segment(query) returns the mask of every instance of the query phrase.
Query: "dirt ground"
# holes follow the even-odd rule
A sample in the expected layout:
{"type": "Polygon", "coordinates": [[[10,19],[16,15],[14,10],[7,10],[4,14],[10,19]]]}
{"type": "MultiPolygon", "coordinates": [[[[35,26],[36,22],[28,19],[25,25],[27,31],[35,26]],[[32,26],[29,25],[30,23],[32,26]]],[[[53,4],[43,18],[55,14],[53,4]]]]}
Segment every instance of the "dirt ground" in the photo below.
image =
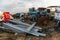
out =
{"type": "Polygon", "coordinates": [[[0,36],[0,40],[28,40],[28,37],[32,39],[30,40],[60,40],[60,33],[54,32],[50,34],[45,37],[40,37],[42,36],[38,37],[30,35],[26,35],[22,34],[17,35],[6,33],[1,33],[0,36]]]}

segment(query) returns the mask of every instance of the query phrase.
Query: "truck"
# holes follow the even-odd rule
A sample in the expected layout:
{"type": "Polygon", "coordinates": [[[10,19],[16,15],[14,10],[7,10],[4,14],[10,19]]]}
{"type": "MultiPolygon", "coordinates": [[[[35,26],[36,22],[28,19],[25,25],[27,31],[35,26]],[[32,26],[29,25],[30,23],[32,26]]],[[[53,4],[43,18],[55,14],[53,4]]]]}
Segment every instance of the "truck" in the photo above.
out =
{"type": "Polygon", "coordinates": [[[55,8],[57,9],[56,10],[54,16],[55,21],[57,24],[57,25],[56,29],[59,30],[60,30],[60,6],[59,6],[55,8]]]}

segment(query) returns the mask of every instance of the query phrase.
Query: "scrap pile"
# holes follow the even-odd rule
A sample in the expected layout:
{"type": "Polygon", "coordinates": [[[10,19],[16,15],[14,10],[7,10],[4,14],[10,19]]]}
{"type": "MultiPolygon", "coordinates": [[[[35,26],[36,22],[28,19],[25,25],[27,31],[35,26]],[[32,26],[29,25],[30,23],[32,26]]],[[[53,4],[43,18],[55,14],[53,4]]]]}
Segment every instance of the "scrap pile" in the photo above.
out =
{"type": "MultiPolygon", "coordinates": [[[[11,31],[15,33],[15,32],[19,34],[24,33],[25,36],[23,36],[24,37],[24,39],[22,38],[22,36],[20,36],[16,39],[19,40],[20,37],[21,37],[21,39],[23,39],[23,40],[27,38],[30,40],[32,38],[32,40],[34,40],[36,36],[45,36],[57,31],[59,31],[60,29],[59,29],[60,28],[59,26],[60,26],[59,24],[60,24],[60,20],[59,19],[60,17],[59,16],[57,16],[58,14],[57,13],[59,13],[58,9],[56,9],[57,10],[55,14],[55,16],[48,15],[51,13],[51,10],[46,8],[38,8],[37,10],[34,8],[30,8],[29,11],[27,13],[17,13],[13,15],[10,15],[10,12],[3,12],[4,13],[0,12],[0,13],[2,13],[3,16],[0,17],[0,19],[2,19],[2,20],[0,20],[0,23],[1,25],[0,25],[0,28],[1,28],[5,30],[5,29],[10,29],[8,30],[9,32],[11,31]],[[32,35],[35,35],[35,36],[31,36],[31,38],[30,38],[30,36],[26,36],[27,34],[30,34],[31,35],[32,34],[32,35]],[[12,16],[10,17],[10,16],[12,16]],[[57,18],[59,18],[57,19],[57,18]],[[27,37],[25,38],[25,37],[27,37]],[[57,15],[56,14],[57,14],[57,15]],[[54,17],[55,17],[55,18],[54,17]],[[57,29],[58,29],[58,30],[57,29]]],[[[36,40],[39,40],[40,37],[37,37],[36,40]]],[[[45,39],[45,37],[42,39],[41,37],[41,40],[45,39]]],[[[46,40],[47,40],[47,39],[46,40]]]]}

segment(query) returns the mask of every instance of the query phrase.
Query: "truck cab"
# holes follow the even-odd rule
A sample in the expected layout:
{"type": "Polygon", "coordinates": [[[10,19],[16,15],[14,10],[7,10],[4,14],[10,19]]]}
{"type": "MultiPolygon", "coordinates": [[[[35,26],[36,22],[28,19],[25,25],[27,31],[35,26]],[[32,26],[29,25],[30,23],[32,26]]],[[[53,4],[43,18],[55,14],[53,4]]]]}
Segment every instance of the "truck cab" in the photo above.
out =
{"type": "Polygon", "coordinates": [[[56,20],[58,28],[59,26],[60,28],[60,7],[56,7],[56,10],[54,16],[55,21],[56,20]]]}
{"type": "Polygon", "coordinates": [[[56,7],[55,16],[53,17],[57,20],[60,20],[60,7],[56,7]]]}

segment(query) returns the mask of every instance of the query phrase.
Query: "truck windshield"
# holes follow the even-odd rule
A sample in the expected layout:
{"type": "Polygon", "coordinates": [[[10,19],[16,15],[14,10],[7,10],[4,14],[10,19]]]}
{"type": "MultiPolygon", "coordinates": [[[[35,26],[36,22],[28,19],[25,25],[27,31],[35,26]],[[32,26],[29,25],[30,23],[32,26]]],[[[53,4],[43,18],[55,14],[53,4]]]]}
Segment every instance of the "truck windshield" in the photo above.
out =
{"type": "Polygon", "coordinates": [[[60,13],[60,7],[57,7],[56,9],[56,13],[60,13]]]}
{"type": "Polygon", "coordinates": [[[56,13],[60,13],[60,10],[56,10],[56,13]]]}

